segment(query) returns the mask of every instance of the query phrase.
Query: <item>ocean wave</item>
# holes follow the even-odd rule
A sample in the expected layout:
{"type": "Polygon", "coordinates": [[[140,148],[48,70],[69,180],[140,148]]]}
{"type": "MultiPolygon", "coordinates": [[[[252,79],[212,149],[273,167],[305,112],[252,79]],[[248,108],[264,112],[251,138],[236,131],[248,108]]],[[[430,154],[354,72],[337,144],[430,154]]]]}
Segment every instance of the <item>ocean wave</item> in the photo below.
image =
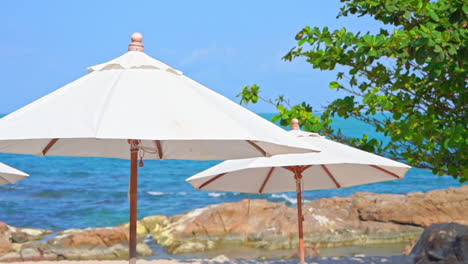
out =
{"type": "Polygon", "coordinates": [[[215,197],[215,198],[219,197],[224,196],[227,194],[225,193],[219,193],[211,192],[213,193],[208,193],[208,196],[215,197]]]}
{"type": "Polygon", "coordinates": [[[150,195],[154,196],[171,195],[186,195],[189,193],[185,192],[168,192],[152,191],[148,191],[147,193],[150,195]]]}
{"type": "MultiPolygon", "coordinates": [[[[297,204],[297,198],[295,197],[291,197],[285,194],[272,194],[271,196],[272,198],[285,200],[290,203],[293,204],[297,204]]],[[[304,203],[311,202],[308,200],[303,200],[304,203]]]]}
{"type": "Polygon", "coordinates": [[[147,193],[150,195],[157,196],[161,196],[167,193],[155,191],[148,191],[147,193]]]}
{"type": "Polygon", "coordinates": [[[23,187],[15,186],[7,185],[9,186],[5,186],[3,187],[7,190],[23,190],[27,188],[23,187]]]}
{"type": "Polygon", "coordinates": [[[39,198],[47,199],[52,198],[60,198],[65,197],[71,193],[71,191],[69,190],[54,190],[46,189],[48,190],[43,190],[32,194],[32,197],[39,198]]]}

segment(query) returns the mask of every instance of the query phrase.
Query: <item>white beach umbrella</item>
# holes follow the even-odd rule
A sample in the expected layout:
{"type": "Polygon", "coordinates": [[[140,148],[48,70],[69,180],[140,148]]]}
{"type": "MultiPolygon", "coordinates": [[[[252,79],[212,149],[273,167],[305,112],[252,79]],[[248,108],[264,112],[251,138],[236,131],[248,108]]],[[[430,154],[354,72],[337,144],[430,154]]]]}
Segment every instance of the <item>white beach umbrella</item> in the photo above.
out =
{"type": "Polygon", "coordinates": [[[302,190],[311,190],[341,188],[389,180],[402,179],[410,168],[408,165],[398,162],[327,139],[315,133],[300,131],[297,120],[293,120],[293,130],[289,132],[304,141],[320,148],[322,152],[316,153],[276,155],[268,158],[257,158],[233,160],[228,160],[195,175],[186,180],[196,188],[202,190],[210,190],[240,192],[261,194],[266,193],[297,191],[300,260],[304,263],[304,251],[302,223],[302,190]]]}
{"type": "Polygon", "coordinates": [[[25,178],[29,176],[29,175],[21,171],[0,162],[0,185],[13,184],[14,184],[25,178]]]}
{"type": "Polygon", "coordinates": [[[135,32],[127,53],[116,59],[88,68],[89,74],[14,112],[0,120],[0,152],[53,156],[105,157],[131,159],[130,204],[130,262],[134,263],[136,259],[137,159],[170,159],[217,160],[263,156],[269,156],[282,153],[307,152],[319,150],[309,145],[304,145],[280,128],[215,92],[183,75],[180,71],[154,59],[144,53],[141,34],[135,32]]]}

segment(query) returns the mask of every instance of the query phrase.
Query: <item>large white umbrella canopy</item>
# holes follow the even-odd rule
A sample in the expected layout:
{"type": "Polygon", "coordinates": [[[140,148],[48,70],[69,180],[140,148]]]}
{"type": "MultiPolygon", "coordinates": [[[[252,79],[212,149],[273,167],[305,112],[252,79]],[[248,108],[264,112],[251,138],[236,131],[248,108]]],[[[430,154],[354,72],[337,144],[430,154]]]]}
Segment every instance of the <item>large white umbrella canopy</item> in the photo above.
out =
{"type": "Polygon", "coordinates": [[[13,184],[14,184],[25,178],[29,176],[29,175],[19,170],[0,162],[0,185],[13,184]]]}
{"type": "Polygon", "coordinates": [[[106,157],[131,159],[130,205],[130,260],[134,264],[136,256],[137,159],[168,159],[218,160],[264,156],[288,153],[301,153],[319,150],[310,145],[302,143],[277,126],[202,85],[185,76],[179,71],[144,54],[141,34],[135,32],[127,53],[111,61],[91,67],[88,74],[44,97],[0,119],[0,152],[52,156],[106,157]]]}
{"type": "Polygon", "coordinates": [[[89,74],[22,108],[1,119],[0,124],[0,152],[38,155],[43,156],[79,156],[92,157],[129,158],[127,139],[142,139],[141,145],[152,150],[145,155],[145,159],[172,159],[219,160],[265,156],[295,152],[310,152],[313,146],[303,145],[279,127],[187,77],[180,72],[152,58],[143,52],[137,51],[129,51],[117,59],[89,68],[89,74]]]}
{"type": "Polygon", "coordinates": [[[300,263],[304,263],[304,244],[302,226],[302,190],[330,189],[341,188],[364,184],[398,179],[402,179],[411,167],[405,164],[398,162],[327,139],[319,134],[300,131],[297,120],[293,120],[293,129],[290,133],[299,138],[305,143],[313,144],[322,150],[318,153],[294,154],[278,155],[267,158],[262,157],[248,159],[228,160],[195,175],[186,180],[197,189],[253,193],[261,194],[265,193],[297,191],[299,246],[300,263]]]}

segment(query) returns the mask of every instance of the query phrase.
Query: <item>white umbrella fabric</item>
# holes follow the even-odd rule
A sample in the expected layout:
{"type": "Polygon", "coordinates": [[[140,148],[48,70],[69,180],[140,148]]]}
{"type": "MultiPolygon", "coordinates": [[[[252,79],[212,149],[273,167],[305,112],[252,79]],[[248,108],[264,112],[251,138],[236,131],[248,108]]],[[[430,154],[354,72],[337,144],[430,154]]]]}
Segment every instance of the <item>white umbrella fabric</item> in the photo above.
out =
{"type": "Polygon", "coordinates": [[[130,236],[129,255],[130,263],[136,263],[137,173],[137,159],[173,159],[218,160],[275,155],[275,154],[311,152],[319,150],[312,146],[303,144],[280,128],[215,92],[185,76],[179,71],[150,57],[143,52],[142,35],[134,32],[128,52],[117,59],[88,68],[89,74],[0,119],[0,152],[49,156],[105,157],[131,159],[130,202],[130,236]]]}
{"type": "Polygon", "coordinates": [[[199,190],[213,190],[263,194],[264,193],[285,192],[296,191],[298,208],[299,246],[299,255],[302,263],[304,263],[304,246],[302,224],[303,219],[302,212],[302,190],[310,190],[343,188],[352,186],[389,180],[402,179],[411,167],[405,164],[398,162],[336,142],[327,139],[315,133],[300,131],[297,120],[293,120],[293,130],[289,132],[304,141],[320,148],[321,152],[315,153],[278,155],[267,158],[257,158],[233,160],[228,160],[195,175],[186,180],[199,190]]]}
{"type": "Polygon", "coordinates": [[[14,184],[25,178],[29,176],[29,175],[21,171],[0,162],[0,185],[13,184],[14,184]]]}

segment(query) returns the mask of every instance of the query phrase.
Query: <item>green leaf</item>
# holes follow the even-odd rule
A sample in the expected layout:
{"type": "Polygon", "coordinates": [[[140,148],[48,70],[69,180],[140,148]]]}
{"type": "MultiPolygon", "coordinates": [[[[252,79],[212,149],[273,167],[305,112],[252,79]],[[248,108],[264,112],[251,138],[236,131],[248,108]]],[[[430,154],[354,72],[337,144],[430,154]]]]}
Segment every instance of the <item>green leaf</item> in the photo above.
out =
{"type": "Polygon", "coordinates": [[[368,53],[369,57],[370,56],[376,57],[378,55],[377,51],[373,50],[375,49],[370,49],[368,53]]]}
{"type": "Polygon", "coordinates": [[[341,85],[341,84],[335,81],[331,82],[330,82],[329,86],[331,89],[335,89],[340,87],[341,85]]]}
{"type": "MultiPolygon", "coordinates": [[[[466,168],[468,163],[468,132],[462,110],[466,108],[466,70],[468,66],[468,30],[466,23],[468,4],[464,1],[390,0],[386,1],[366,0],[341,0],[342,5],[339,17],[355,14],[358,20],[364,17],[393,30],[380,29],[377,34],[346,29],[330,31],[326,28],[304,28],[298,36],[297,43],[284,58],[290,60],[298,58],[305,59],[312,69],[326,71],[336,69],[350,74],[338,74],[336,80],[329,79],[329,88],[342,90],[338,98],[326,106],[321,119],[317,119],[312,113],[312,108],[305,103],[293,104],[278,108],[279,116],[277,121],[287,125],[293,116],[300,119],[304,129],[326,133],[330,138],[395,159],[404,160],[412,166],[428,168],[438,175],[448,174],[462,181],[468,181],[466,168]],[[353,118],[365,123],[367,129],[386,135],[382,143],[365,137],[352,137],[332,128],[332,117],[353,118]],[[349,87],[344,88],[342,80],[346,80],[349,87]]],[[[242,100],[246,103],[258,100],[258,92],[248,89],[242,92],[242,100]]],[[[317,89],[326,88],[310,83],[313,87],[306,96],[314,95],[317,89]]],[[[272,104],[282,105],[286,101],[276,101],[272,104]]]]}
{"type": "Polygon", "coordinates": [[[424,64],[427,58],[427,54],[425,50],[422,48],[418,48],[420,49],[417,49],[415,58],[417,63],[420,65],[424,64]]]}
{"type": "Polygon", "coordinates": [[[443,147],[446,149],[449,149],[450,140],[452,140],[450,138],[446,138],[443,143],[443,147]]]}
{"type": "Polygon", "coordinates": [[[439,21],[439,17],[435,12],[431,11],[429,11],[428,14],[431,18],[432,19],[437,22],[439,21]]]}
{"type": "Polygon", "coordinates": [[[419,47],[424,45],[428,42],[428,38],[424,37],[419,37],[421,38],[417,38],[412,44],[413,47],[419,47]]]}
{"type": "Polygon", "coordinates": [[[401,118],[402,114],[400,112],[396,112],[393,114],[393,118],[396,120],[399,120],[401,118]]]}
{"type": "Polygon", "coordinates": [[[280,120],[281,116],[279,115],[275,115],[277,116],[273,116],[271,120],[273,122],[278,122],[276,121],[280,120]]]}
{"type": "Polygon", "coordinates": [[[299,47],[300,46],[302,46],[306,41],[307,43],[308,39],[304,38],[302,39],[298,42],[299,47]]]}
{"type": "Polygon", "coordinates": [[[405,19],[410,20],[411,18],[411,13],[407,11],[406,11],[403,16],[405,19]]]}

